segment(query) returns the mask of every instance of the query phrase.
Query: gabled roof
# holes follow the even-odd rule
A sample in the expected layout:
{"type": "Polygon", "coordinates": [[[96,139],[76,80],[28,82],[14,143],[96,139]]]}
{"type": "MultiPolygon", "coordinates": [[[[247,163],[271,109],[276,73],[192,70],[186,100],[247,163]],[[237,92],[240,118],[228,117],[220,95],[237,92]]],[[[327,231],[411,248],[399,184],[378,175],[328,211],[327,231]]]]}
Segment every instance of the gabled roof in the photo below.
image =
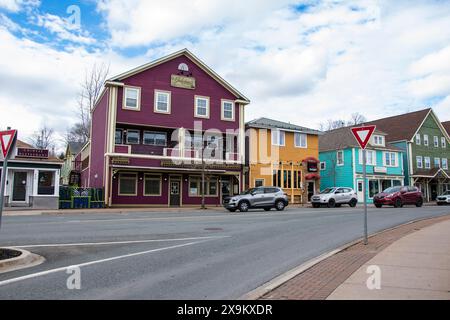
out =
{"type": "MultiPolygon", "coordinates": [[[[356,140],[351,131],[351,127],[344,127],[324,132],[319,138],[319,151],[321,152],[333,150],[338,150],[353,147],[359,148],[359,145],[356,140]]],[[[378,146],[374,147],[369,144],[367,149],[377,149],[387,150],[400,151],[400,149],[387,143],[385,147],[378,146]]],[[[375,134],[385,135],[385,133],[377,128],[374,133],[375,134]]]]}
{"type": "Polygon", "coordinates": [[[450,134],[450,121],[445,121],[447,122],[442,122],[442,126],[444,127],[448,134],[449,136],[450,134]]]}
{"type": "Polygon", "coordinates": [[[67,154],[67,151],[70,151],[71,154],[74,155],[78,154],[84,145],[86,143],[80,142],[69,142],[67,145],[66,152],[67,154]]]}
{"type": "Polygon", "coordinates": [[[364,123],[367,125],[376,125],[378,129],[382,130],[388,134],[387,141],[400,141],[405,140],[409,141],[412,140],[415,134],[424,121],[428,115],[433,110],[430,108],[417,111],[390,117],[380,119],[364,123]]]}
{"type": "Polygon", "coordinates": [[[204,63],[187,49],[185,48],[178,51],[158,59],[125,72],[110,78],[105,82],[119,82],[131,76],[149,69],[176,58],[184,55],[188,58],[199,67],[213,78],[234,95],[235,95],[238,100],[242,100],[242,104],[247,104],[251,101],[230,84],[204,63]]]}
{"type": "Polygon", "coordinates": [[[262,117],[248,122],[246,124],[247,127],[257,128],[270,129],[274,128],[278,129],[282,129],[302,132],[304,133],[318,135],[322,133],[318,130],[308,128],[285,122],[280,121],[262,117]]]}

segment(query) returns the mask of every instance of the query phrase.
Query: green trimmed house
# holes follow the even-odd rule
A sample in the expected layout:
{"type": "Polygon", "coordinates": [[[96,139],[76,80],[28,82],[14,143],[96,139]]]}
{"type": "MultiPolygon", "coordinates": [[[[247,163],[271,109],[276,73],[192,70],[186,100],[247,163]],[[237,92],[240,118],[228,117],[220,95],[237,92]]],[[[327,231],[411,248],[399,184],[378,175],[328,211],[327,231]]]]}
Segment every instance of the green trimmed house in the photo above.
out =
{"type": "Polygon", "coordinates": [[[398,148],[403,151],[403,163],[405,179],[405,185],[414,185],[419,187],[427,201],[434,201],[439,194],[450,189],[450,174],[448,162],[450,158],[450,136],[434,112],[430,107],[423,110],[381,119],[366,123],[376,125],[377,129],[387,133],[386,142],[398,148]]]}

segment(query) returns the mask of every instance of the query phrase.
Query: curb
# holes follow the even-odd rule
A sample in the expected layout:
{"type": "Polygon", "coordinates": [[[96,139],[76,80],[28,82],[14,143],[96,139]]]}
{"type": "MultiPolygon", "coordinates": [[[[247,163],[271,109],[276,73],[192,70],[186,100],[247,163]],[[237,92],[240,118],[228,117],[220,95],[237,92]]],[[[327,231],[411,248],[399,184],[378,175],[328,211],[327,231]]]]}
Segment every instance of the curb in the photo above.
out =
{"type": "MultiPolygon", "coordinates": [[[[364,240],[362,236],[360,238],[345,244],[331,251],[322,254],[314,258],[309,260],[302,264],[280,275],[247,293],[238,298],[238,300],[256,300],[285,283],[293,278],[309,269],[315,265],[328,258],[364,240]]],[[[417,219],[401,224],[373,233],[368,236],[369,239],[379,234],[404,226],[421,221],[442,217],[450,214],[438,215],[440,216],[421,218],[417,219]]]]}
{"type": "Polygon", "coordinates": [[[45,258],[36,254],[30,252],[26,250],[13,247],[5,247],[6,249],[10,249],[22,252],[20,256],[8,259],[0,260],[0,274],[8,272],[26,268],[38,265],[44,262],[45,258]]]}

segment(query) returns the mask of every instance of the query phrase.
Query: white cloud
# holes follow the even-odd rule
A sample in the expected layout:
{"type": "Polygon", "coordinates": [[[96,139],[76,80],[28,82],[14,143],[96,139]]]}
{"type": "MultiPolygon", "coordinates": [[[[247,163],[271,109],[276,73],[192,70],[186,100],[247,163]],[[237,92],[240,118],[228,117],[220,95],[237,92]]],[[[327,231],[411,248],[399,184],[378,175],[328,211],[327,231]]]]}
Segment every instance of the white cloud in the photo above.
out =
{"type": "Polygon", "coordinates": [[[2,8],[8,11],[14,12],[18,12],[22,10],[23,8],[27,8],[36,7],[40,5],[40,1],[38,0],[0,0],[0,8],[2,8]]]}

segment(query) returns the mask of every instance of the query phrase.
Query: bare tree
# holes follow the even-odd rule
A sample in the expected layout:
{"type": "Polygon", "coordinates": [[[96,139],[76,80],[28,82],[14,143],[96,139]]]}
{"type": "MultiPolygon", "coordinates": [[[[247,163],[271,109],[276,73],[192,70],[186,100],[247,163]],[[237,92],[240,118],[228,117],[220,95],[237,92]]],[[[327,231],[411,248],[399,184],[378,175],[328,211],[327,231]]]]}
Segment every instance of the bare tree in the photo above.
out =
{"type": "Polygon", "coordinates": [[[109,65],[103,63],[100,65],[94,64],[90,70],[86,71],[84,79],[82,83],[78,97],[78,112],[79,122],[69,129],[67,136],[70,141],[85,142],[89,141],[90,134],[91,112],[95,104],[101,93],[105,81],[109,73],[109,65]]]}
{"type": "Polygon", "coordinates": [[[42,128],[35,132],[33,134],[28,140],[33,146],[34,147],[38,149],[54,149],[55,145],[54,136],[53,137],[54,131],[52,128],[48,128],[45,124],[42,128]]]}
{"type": "Polygon", "coordinates": [[[334,120],[332,119],[328,119],[326,123],[320,123],[319,126],[319,130],[322,131],[328,131],[340,128],[346,126],[346,124],[345,120],[341,119],[334,120]]]}
{"type": "Polygon", "coordinates": [[[352,126],[361,124],[367,121],[366,117],[358,112],[354,113],[352,113],[351,116],[350,120],[347,123],[348,126],[352,126]]]}

